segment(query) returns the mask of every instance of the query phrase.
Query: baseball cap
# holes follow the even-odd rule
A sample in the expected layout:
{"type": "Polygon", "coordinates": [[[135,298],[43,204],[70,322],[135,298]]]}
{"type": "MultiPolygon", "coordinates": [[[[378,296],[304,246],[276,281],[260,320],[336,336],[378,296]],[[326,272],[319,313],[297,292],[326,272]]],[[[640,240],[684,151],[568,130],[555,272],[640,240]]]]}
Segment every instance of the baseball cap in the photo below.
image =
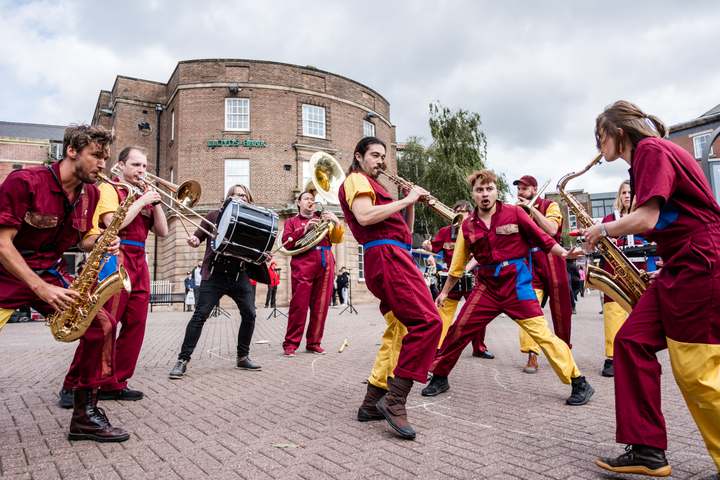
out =
{"type": "Polygon", "coordinates": [[[518,183],[522,183],[533,187],[537,187],[538,185],[537,181],[534,177],[529,175],[525,175],[518,180],[513,181],[513,185],[518,185],[518,183]]]}

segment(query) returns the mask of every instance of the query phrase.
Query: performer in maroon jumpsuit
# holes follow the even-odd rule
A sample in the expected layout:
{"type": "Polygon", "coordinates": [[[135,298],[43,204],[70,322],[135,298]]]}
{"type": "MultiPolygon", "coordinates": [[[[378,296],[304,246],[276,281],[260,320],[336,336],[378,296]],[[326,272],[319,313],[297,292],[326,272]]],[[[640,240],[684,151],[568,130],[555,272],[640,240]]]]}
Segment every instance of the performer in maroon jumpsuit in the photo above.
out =
{"type": "Polygon", "coordinates": [[[585,405],[595,391],[580,374],[567,344],[550,332],[533,288],[528,259],[529,241],[535,242],[545,252],[571,259],[576,258],[585,252],[566,251],[536,225],[521,208],[497,202],[497,176],[489,170],[479,170],[469,176],[468,183],[472,186],[477,208],[462,224],[447,282],[436,300],[437,307],[443,306],[449,292],[458,280],[471,254],[479,264],[478,282],[449,332],[431,368],[433,375],[432,381],[421,393],[425,396],[435,396],[450,389],[448,375],[457,362],[461,353],[480,328],[484,327],[501,313],[505,313],[529,334],[545,353],[555,372],[563,383],[572,385],[572,393],[565,403],[569,405],[585,405]]]}
{"type": "MultiPolygon", "coordinates": [[[[610,471],[665,476],[672,472],[666,458],[667,434],[661,407],[661,367],[655,354],[667,347],[674,376],[711,456],[720,471],[720,384],[717,377],[720,357],[720,209],[709,184],[696,160],[678,145],[663,139],[669,130],[658,117],[646,114],[629,102],[617,101],[598,116],[595,130],[598,148],[607,161],[624,160],[630,165],[631,190],[634,194],[636,209],[618,220],[593,226],[583,232],[591,248],[604,236],[613,238],[645,232],[643,236],[657,243],[657,251],[664,264],[614,338],[614,370],[616,421],[616,442],[628,444],[627,453],[614,458],[601,458],[595,463],[610,471]]],[[[720,473],[710,478],[720,478],[720,473]]]]}
{"type": "Polygon", "coordinates": [[[384,143],[376,137],[366,137],[357,144],[347,178],[340,187],[339,198],[347,223],[358,243],[364,246],[364,273],[367,287],[380,302],[380,310],[388,324],[382,347],[378,353],[364,402],[358,412],[358,421],[385,419],[403,438],[414,439],[416,434],[407,419],[406,400],[414,381],[426,383],[428,370],[434,356],[442,329],[442,321],[421,273],[411,255],[411,227],[414,222],[414,205],[421,196],[430,194],[418,186],[404,192],[404,199],[395,201],[377,180],[380,168],[384,166],[386,150],[384,143]],[[401,347],[397,358],[388,351],[401,342],[401,347]],[[378,383],[387,382],[387,393],[378,383]],[[395,357],[398,364],[390,371],[395,357]],[[405,208],[405,217],[399,212],[405,208]]]}
{"type": "MultiPolygon", "coordinates": [[[[105,307],[121,326],[119,335],[116,341],[115,368],[117,383],[102,386],[99,400],[124,400],[135,401],[144,398],[142,392],[127,388],[127,381],[133,375],[143,341],[150,296],[150,284],[148,267],[145,256],[145,242],[150,230],[161,238],[168,234],[167,222],[160,201],[160,195],[151,187],[140,181],[146,174],[147,158],[144,148],[136,146],[124,148],[117,159],[121,169],[120,177],[113,180],[133,185],[145,191],[130,207],[119,232],[120,242],[120,251],[117,257],[111,257],[105,264],[99,278],[100,281],[117,270],[118,265],[124,265],[132,285],[132,293],[121,290],[106,303],[105,307]]],[[[129,196],[126,190],[109,184],[100,184],[100,200],[93,222],[102,229],[110,223],[119,204],[129,196]]],[[[68,409],[72,406],[72,389],[78,382],[78,361],[82,353],[83,346],[79,345],[60,394],[60,406],[68,409]]]]}
{"type": "MultiPolygon", "coordinates": [[[[533,287],[538,293],[549,297],[549,303],[555,335],[566,343],[571,348],[570,338],[572,309],[571,294],[565,260],[561,257],[545,253],[536,245],[531,242],[533,287]]],[[[533,220],[541,229],[558,243],[561,243],[563,218],[558,203],[551,200],[538,198],[531,207],[528,203],[537,195],[538,189],[537,179],[529,175],[525,175],[512,183],[517,186],[517,194],[520,201],[531,208],[533,215],[533,220]]],[[[540,352],[540,348],[523,329],[519,330],[521,352],[528,354],[528,361],[523,371],[527,373],[536,373],[538,367],[537,358],[540,352]]]]}
{"type": "MultiPolygon", "coordinates": [[[[329,233],[313,248],[293,256],[291,262],[292,297],[289,305],[288,325],[283,347],[285,356],[294,357],[303,335],[309,308],[310,316],[306,336],[306,351],[324,355],[325,351],[320,345],[332,295],[335,275],[335,259],[330,247],[332,243],[341,243],[344,238],[344,231],[337,216],[332,212],[325,210],[321,218],[332,223],[329,233]]],[[[294,250],[298,241],[315,227],[321,219],[314,211],[314,197],[311,191],[301,193],[297,203],[299,213],[285,222],[282,239],[283,244],[293,239],[284,246],[288,250],[294,250]]]]}
{"type": "MultiPolygon", "coordinates": [[[[46,315],[66,310],[78,299],[79,293],[66,289],[73,280],[65,270],[67,264],[61,255],[70,248],[79,245],[86,251],[92,251],[97,235],[85,236],[92,230],[92,219],[99,196],[98,188],[93,185],[97,180],[97,175],[105,166],[112,135],[109,131],[100,127],[77,126],[66,129],[63,148],[63,159],[52,165],[13,171],[0,186],[0,326],[15,309],[26,304],[46,315]]],[[[68,440],[93,440],[103,442],[119,442],[129,439],[129,434],[121,429],[113,428],[102,411],[96,408],[98,387],[116,383],[114,372],[114,355],[116,320],[101,308],[79,341],[83,348],[83,353],[78,359],[78,384],[74,391],[74,407],[68,440]]],[[[119,239],[115,239],[107,251],[112,254],[118,251],[119,239]]]]}

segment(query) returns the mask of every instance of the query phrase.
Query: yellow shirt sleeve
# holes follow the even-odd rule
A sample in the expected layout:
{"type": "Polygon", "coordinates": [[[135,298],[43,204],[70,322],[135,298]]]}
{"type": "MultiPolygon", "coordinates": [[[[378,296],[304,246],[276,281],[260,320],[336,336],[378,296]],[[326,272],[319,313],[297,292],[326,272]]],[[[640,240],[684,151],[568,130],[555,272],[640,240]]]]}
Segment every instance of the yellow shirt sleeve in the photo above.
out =
{"type": "Polygon", "coordinates": [[[346,200],[351,211],[353,201],[357,196],[365,194],[370,195],[374,206],[376,200],[375,193],[366,177],[360,174],[351,174],[345,179],[344,186],[346,200]]]}
{"type": "Polygon", "coordinates": [[[329,231],[328,237],[331,243],[337,244],[344,242],[344,229],[341,224],[336,225],[333,223],[329,231]]]}
{"type": "Polygon", "coordinates": [[[562,223],[562,215],[559,206],[557,202],[553,202],[549,205],[545,215],[545,217],[554,221],[558,223],[560,227],[562,223]]]}
{"type": "Polygon", "coordinates": [[[464,240],[464,237],[462,233],[462,227],[460,227],[456,241],[452,261],[448,274],[455,277],[462,277],[469,260],[471,253],[464,240]]]}
{"type": "Polygon", "coordinates": [[[93,229],[85,235],[86,237],[92,235],[98,235],[101,233],[99,228],[100,216],[109,212],[115,212],[119,207],[119,199],[116,191],[112,185],[103,182],[99,186],[100,194],[100,198],[93,217],[93,229]]]}

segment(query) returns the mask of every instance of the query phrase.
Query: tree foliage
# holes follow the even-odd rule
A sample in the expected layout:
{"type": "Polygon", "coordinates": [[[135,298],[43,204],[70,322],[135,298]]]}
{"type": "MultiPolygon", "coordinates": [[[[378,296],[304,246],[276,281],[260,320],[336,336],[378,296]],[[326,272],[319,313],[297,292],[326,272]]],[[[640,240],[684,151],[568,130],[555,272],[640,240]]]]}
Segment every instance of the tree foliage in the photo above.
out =
{"type": "MultiPolygon", "coordinates": [[[[458,200],[467,200],[473,203],[470,187],[467,182],[467,177],[476,170],[486,168],[487,142],[479,114],[462,109],[452,110],[437,102],[430,105],[430,116],[429,121],[432,137],[432,144],[426,149],[422,146],[420,137],[410,137],[398,159],[398,169],[400,176],[419,185],[428,190],[441,202],[450,207],[458,200]]],[[[433,235],[441,228],[449,224],[447,220],[424,205],[417,205],[416,210],[415,233],[427,236],[433,235]]],[[[498,174],[499,199],[504,200],[509,189],[504,174],[498,174]]]]}

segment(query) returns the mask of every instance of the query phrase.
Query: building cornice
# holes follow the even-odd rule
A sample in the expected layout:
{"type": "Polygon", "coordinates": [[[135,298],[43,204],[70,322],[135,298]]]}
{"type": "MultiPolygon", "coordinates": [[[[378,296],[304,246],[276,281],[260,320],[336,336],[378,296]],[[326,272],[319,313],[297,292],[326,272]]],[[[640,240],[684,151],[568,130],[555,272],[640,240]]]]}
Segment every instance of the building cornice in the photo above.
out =
{"type": "MultiPolygon", "coordinates": [[[[218,82],[214,83],[199,83],[178,85],[163,107],[167,108],[172,102],[179,91],[187,89],[204,88],[226,88],[232,86],[236,86],[242,89],[247,88],[274,90],[320,97],[346,104],[365,111],[369,113],[377,114],[379,119],[391,127],[393,126],[389,120],[366,106],[350,100],[345,99],[332,95],[312,90],[286,86],[281,86],[243,82],[218,82]]],[[[154,107],[155,103],[151,103],[147,104],[154,107]]],[[[122,97],[117,97],[118,100],[122,97]]]]}
{"type": "Polygon", "coordinates": [[[25,138],[9,137],[0,137],[0,144],[10,144],[27,145],[42,146],[49,147],[50,145],[50,140],[34,139],[25,138]]]}

